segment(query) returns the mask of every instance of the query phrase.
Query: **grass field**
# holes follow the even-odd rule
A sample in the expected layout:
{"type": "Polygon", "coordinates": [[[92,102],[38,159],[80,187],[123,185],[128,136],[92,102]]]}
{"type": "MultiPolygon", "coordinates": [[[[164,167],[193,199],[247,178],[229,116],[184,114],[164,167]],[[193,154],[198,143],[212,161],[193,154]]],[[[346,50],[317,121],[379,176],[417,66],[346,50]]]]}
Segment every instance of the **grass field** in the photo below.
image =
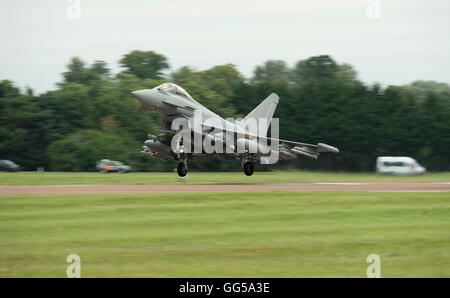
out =
{"type": "MultiPolygon", "coordinates": [[[[448,192],[409,193],[315,192],[270,192],[266,193],[223,193],[102,195],[0,196],[0,277],[65,277],[66,259],[70,253],[81,255],[81,277],[365,277],[367,255],[375,253],[381,256],[381,277],[450,277],[450,196],[448,192]]],[[[102,179],[110,179],[113,175],[91,174],[102,179]]],[[[134,174],[135,177],[152,177],[152,174],[134,174]]],[[[130,181],[133,175],[116,175],[130,181]]],[[[54,182],[64,182],[51,173],[54,182]]],[[[97,181],[81,180],[86,182],[101,183],[97,181]]],[[[300,174],[292,179],[302,179],[300,174]]]]}
{"type": "Polygon", "coordinates": [[[46,172],[42,173],[34,172],[28,172],[10,173],[0,172],[0,185],[58,185],[105,184],[174,184],[178,183],[197,184],[214,184],[219,183],[223,184],[234,183],[275,183],[328,182],[418,182],[443,181],[450,181],[450,172],[430,173],[419,176],[388,176],[378,175],[374,173],[342,173],[302,171],[275,171],[271,172],[256,172],[253,176],[249,177],[240,172],[230,172],[226,173],[210,172],[195,172],[189,173],[187,177],[179,179],[176,173],[131,173],[125,174],[111,173],[107,174],[101,173],[81,173],[59,172],[46,172]]]}

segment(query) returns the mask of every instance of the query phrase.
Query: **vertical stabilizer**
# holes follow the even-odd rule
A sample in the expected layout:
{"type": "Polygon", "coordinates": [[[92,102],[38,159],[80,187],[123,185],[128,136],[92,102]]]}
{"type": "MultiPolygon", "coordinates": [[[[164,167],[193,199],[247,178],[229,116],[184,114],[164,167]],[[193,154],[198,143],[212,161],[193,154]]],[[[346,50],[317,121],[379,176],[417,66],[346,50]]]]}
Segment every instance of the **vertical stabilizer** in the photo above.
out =
{"type": "Polygon", "coordinates": [[[268,129],[271,122],[276,108],[279,101],[279,97],[276,93],[272,93],[251,112],[243,119],[241,123],[245,123],[247,121],[252,118],[256,120],[256,123],[260,123],[261,118],[265,119],[265,125],[258,127],[258,135],[266,137],[268,129]]]}

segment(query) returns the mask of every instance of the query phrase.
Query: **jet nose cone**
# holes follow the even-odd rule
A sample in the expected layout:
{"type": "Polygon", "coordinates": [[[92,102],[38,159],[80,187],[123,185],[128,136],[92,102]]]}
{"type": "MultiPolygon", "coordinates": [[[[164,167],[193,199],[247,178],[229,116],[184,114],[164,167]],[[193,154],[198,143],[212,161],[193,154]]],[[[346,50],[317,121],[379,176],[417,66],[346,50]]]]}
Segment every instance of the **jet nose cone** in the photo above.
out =
{"type": "Polygon", "coordinates": [[[140,91],[135,91],[131,92],[134,96],[138,98],[139,94],[142,90],[138,90],[140,91]]]}
{"type": "Polygon", "coordinates": [[[142,102],[143,101],[145,96],[145,91],[147,90],[139,90],[131,92],[136,98],[142,102]]]}
{"type": "Polygon", "coordinates": [[[136,98],[144,104],[145,104],[151,107],[157,107],[160,103],[160,96],[155,90],[149,89],[145,89],[143,90],[139,90],[131,92],[136,98]]]}

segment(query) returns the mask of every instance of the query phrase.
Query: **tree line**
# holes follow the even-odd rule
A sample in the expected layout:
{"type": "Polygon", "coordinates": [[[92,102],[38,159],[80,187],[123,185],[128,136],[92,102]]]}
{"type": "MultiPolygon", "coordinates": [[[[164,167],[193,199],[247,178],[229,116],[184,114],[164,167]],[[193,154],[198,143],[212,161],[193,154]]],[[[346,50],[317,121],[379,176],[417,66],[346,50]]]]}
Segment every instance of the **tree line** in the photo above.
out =
{"type": "MultiPolygon", "coordinates": [[[[301,158],[295,162],[281,162],[272,168],[299,168],[356,171],[373,171],[376,157],[386,155],[413,157],[430,170],[447,170],[450,162],[450,88],[448,84],[431,81],[416,81],[408,85],[383,87],[378,84],[368,85],[359,80],[352,65],[336,62],[331,56],[323,55],[302,60],[291,67],[281,60],[270,60],[256,67],[252,77],[246,79],[233,64],[220,65],[201,71],[185,66],[167,75],[170,64],[164,55],[151,51],[131,51],[119,61],[123,71],[114,75],[104,61],[95,61],[89,64],[77,57],[72,58],[55,89],[36,96],[32,89],[21,90],[8,80],[0,81],[0,159],[10,159],[21,165],[24,170],[33,170],[40,167],[56,171],[94,171],[97,159],[110,158],[129,164],[137,171],[166,171],[174,168],[174,163],[166,163],[141,155],[140,149],[149,132],[158,134],[161,121],[160,116],[153,111],[138,115],[134,113],[139,104],[130,92],[141,89],[152,88],[164,82],[174,82],[186,89],[196,100],[223,117],[243,117],[273,91],[280,96],[280,102],[274,116],[280,118],[280,138],[311,143],[324,142],[338,147],[342,152],[337,155],[325,154],[316,161],[301,158]]],[[[198,159],[191,167],[198,170],[239,170],[240,164],[198,159]]]]}

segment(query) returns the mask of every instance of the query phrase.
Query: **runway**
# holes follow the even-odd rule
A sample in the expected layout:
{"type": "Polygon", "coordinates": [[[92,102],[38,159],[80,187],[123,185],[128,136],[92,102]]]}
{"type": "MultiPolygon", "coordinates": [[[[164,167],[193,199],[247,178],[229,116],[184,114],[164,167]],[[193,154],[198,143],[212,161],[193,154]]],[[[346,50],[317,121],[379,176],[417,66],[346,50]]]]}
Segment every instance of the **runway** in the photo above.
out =
{"type": "Polygon", "coordinates": [[[340,183],[324,183],[280,183],[246,184],[176,184],[132,185],[55,185],[33,186],[0,186],[0,195],[35,195],[68,194],[104,194],[153,193],[177,193],[200,192],[257,192],[280,191],[296,191],[300,192],[311,191],[373,191],[393,192],[398,191],[415,192],[450,191],[450,182],[421,182],[417,183],[403,182],[340,183]]]}

